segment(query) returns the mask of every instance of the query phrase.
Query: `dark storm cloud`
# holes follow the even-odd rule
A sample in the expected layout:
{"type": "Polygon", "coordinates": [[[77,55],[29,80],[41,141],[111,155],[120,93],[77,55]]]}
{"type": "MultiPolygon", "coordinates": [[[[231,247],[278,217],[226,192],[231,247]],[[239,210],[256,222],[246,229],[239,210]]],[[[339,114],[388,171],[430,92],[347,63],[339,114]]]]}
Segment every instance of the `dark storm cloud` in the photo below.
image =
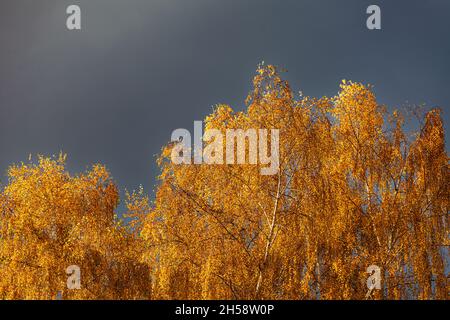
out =
{"type": "Polygon", "coordinates": [[[319,96],[336,94],[340,80],[344,78],[373,84],[380,102],[393,106],[425,103],[430,106],[440,105],[444,110],[445,123],[449,125],[450,85],[450,1],[375,1],[382,8],[382,31],[370,31],[365,28],[366,9],[372,2],[359,0],[347,1],[324,0],[294,1],[229,0],[225,1],[202,0],[118,1],[107,0],[59,1],[3,0],[0,5],[0,169],[3,173],[9,164],[27,159],[29,153],[56,154],[61,150],[69,154],[69,169],[79,172],[96,161],[106,164],[121,187],[132,189],[142,183],[148,190],[153,186],[157,172],[154,156],[169,139],[172,130],[181,127],[192,129],[193,121],[203,119],[216,103],[227,103],[241,110],[257,64],[262,60],[288,69],[286,76],[295,90],[302,90],[306,95],[319,96]],[[80,5],[82,12],[82,31],[68,31],[65,26],[65,8],[72,3],[80,5]]]}

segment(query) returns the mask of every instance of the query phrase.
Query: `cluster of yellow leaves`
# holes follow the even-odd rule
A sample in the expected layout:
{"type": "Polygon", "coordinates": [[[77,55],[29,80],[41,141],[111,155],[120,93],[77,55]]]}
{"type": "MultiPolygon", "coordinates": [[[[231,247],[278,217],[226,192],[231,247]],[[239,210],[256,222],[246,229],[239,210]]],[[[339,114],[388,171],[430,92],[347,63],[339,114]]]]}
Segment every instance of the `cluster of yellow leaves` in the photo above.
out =
{"type": "Polygon", "coordinates": [[[447,299],[448,295],[448,281],[444,264],[448,261],[449,230],[448,226],[449,188],[448,158],[445,150],[443,125],[437,109],[428,114],[420,135],[410,142],[403,131],[403,119],[397,110],[390,117],[384,107],[379,105],[371,88],[362,84],[343,81],[337,97],[294,99],[288,83],[281,79],[275,66],[260,67],[254,79],[254,89],[247,98],[248,109],[243,112],[234,112],[229,106],[221,105],[206,120],[205,129],[254,128],[280,128],[280,172],[274,176],[261,176],[258,165],[175,165],[170,162],[170,144],[163,151],[159,162],[162,169],[154,207],[143,223],[142,236],[149,245],[146,252],[153,260],[154,272],[153,293],[155,298],[240,299],[364,299],[367,292],[367,267],[374,264],[382,269],[382,290],[373,293],[373,297],[386,299],[431,298],[447,299]]]}
{"type": "Polygon", "coordinates": [[[245,112],[234,112],[230,106],[220,105],[205,121],[205,128],[223,131],[233,128],[280,129],[280,158],[278,175],[266,176],[260,174],[260,165],[175,165],[170,160],[172,143],[164,147],[158,162],[161,168],[160,181],[153,204],[142,189],[127,195],[128,224],[115,217],[119,193],[105,168],[96,164],[87,174],[72,177],[65,170],[64,157],[54,160],[40,157],[38,163],[10,167],[9,181],[0,194],[0,299],[53,299],[59,290],[66,299],[363,299],[366,294],[367,266],[376,265],[382,269],[382,290],[372,293],[376,299],[448,299],[449,217],[449,165],[444,143],[444,130],[439,110],[430,110],[418,135],[412,140],[404,132],[402,115],[395,110],[390,116],[377,102],[371,87],[343,81],[338,96],[320,98],[302,97],[295,99],[287,82],[281,79],[275,66],[258,68],[245,112]],[[70,265],[80,265],[82,289],[67,290],[65,268],[70,265]]]}
{"type": "Polygon", "coordinates": [[[140,260],[142,256],[138,242],[117,219],[114,212],[118,202],[118,192],[104,166],[96,165],[86,174],[72,178],[64,169],[65,156],[61,156],[56,160],[40,157],[37,164],[25,164],[11,167],[8,172],[9,182],[1,194],[0,205],[0,299],[55,299],[58,293],[65,299],[129,299],[150,297],[150,274],[146,264],[140,260]],[[66,268],[72,264],[81,267],[81,290],[68,290],[66,268]]]}

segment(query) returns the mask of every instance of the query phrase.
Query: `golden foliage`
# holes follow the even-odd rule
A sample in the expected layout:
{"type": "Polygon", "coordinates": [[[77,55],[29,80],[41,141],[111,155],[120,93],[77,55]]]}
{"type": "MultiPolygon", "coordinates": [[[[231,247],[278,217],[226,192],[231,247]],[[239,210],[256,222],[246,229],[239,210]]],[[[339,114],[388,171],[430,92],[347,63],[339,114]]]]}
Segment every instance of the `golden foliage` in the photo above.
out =
{"type": "Polygon", "coordinates": [[[171,144],[165,148],[159,161],[162,171],[154,208],[143,224],[142,236],[149,245],[147,254],[154,258],[155,267],[153,293],[155,298],[214,299],[364,299],[366,292],[367,267],[374,264],[382,269],[382,290],[373,293],[373,297],[386,299],[431,298],[447,299],[448,291],[445,264],[448,259],[449,230],[448,226],[449,188],[448,158],[445,150],[443,128],[438,109],[426,115],[426,123],[416,140],[408,141],[402,127],[402,116],[396,111],[390,116],[377,102],[371,88],[361,84],[343,81],[337,97],[316,99],[305,96],[295,100],[288,84],[280,78],[275,66],[260,67],[254,80],[254,89],[247,98],[248,109],[244,112],[234,112],[229,106],[221,105],[206,120],[205,129],[250,128],[280,128],[280,171],[276,176],[262,176],[255,165],[175,165],[169,161],[171,144]]]}
{"type": "Polygon", "coordinates": [[[278,174],[271,176],[260,175],[260,165],[175,165],[170,160],[172,143],[164,147],[158,162],[161,168],[160,181],[153,204],[142,190],[127,195],[128,225],[114,215],[118,201],[118,190],[104,167],[96,165],[87,173],[74,177],[65,172],[63,155],[56,160],[40,157],[38,163],[12,166],[8,172],[9,180],[0,195],[0,299],[53,299],[59,290],[67,299],[364,299],[366,292],[367,266],[376,265],[382,269],[382,289],[372,294],[377,299],[448,299],[449,193],[449,165],[444,143],[444,129],[438,108],[429,112],[419,134],[411,140],[405,132],[401,112],[395,111],[390,115],[377,102],[371,87],[356,83],[343,81],[337,97],[295,98],[287,82],[281,79],[275,66],[258,68],[254,81],[254,88],[247,99],[247,110],[235,113],[229,106],[220,105],[205,120],[205,129],[256,128],[280,128],[280,161],[278,174]],[[73,264],[81,266],[82,289],[67,290],[65,268],[73,264]]]}
{"type": "Polygon", "coordinates": [[[104,166],[96,165],[88,173],[72,178],[64,169],[65,157],[61,155],[57,160],[40,157],[37,165],[25,164],[11,167],[8,172],[9,182],[1,194],[0,247],[0,299],[54,299],[59,291],[64,299],[129,299],[150,297],[150,275],[146,264],[140,261],[141,253],[137,239],[131,236],[115,216],[114,210],[118,202],[118,192],[104,166]],[[81,270],[82,286],[80,290],[68,290],[66,285],[67,279],[66,268],[71,265],[78,265],[81,270]]]}

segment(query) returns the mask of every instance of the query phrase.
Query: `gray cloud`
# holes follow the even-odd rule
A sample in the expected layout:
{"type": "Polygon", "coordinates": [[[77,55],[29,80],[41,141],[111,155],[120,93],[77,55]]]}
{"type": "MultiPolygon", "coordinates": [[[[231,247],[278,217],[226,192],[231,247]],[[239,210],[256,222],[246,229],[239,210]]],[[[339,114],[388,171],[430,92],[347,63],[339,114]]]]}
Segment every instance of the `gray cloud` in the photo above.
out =
{"type": "Polygon", "coordinates": [[[191,129],[194,120],[200,120],[211,111],[211,106],[218,103],[228,103],[241,110],[256,66],[261,60],[288,68],[286,76],[293,88],[311,96],[334,95],[342,78],[373,84],[380,102],[393,107],[408,103],[442,106],[448,127],[450,98],[450,44],[448,40],[450,3],[438,0],[426,1],[376,1],[382,7],[382,31],[370,31],[365,28],[365,9],[371,2],[358,0],[338,1],[332,0],[284,1],[238,0],[216,1],[207,0],[111,1],[7,0],[0,3],[0,170],[4,173],[9,164],[27,159],[29,153],[57,154],[61,150],[69,154],[69,169],[79,172],[96,161],[106,164],[121,187],[135,188],[140,184],[151,190],[157,173],[154,156],[169,139],[173,129],[181,127],[191,129]],[[65,29],[65,8],[70,4],[81,5],[83,31],[71,32],[65,29]]]}

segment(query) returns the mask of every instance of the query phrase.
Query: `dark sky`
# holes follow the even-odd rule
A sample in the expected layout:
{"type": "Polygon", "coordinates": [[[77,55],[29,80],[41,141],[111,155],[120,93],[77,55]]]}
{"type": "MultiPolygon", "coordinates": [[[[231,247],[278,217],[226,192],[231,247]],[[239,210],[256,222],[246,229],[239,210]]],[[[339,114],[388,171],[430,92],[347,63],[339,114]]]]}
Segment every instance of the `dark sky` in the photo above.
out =
{"type": "Polygon", "coordinates": [[[295,90],[311,96],[336,95],[341,79],[360,81],[374,85],[379,102],[395,107],[408,103],[442,107],[447,130],[449,125],[450,83],[450,0],[399,0],[393,1],[337,0],[221,0],[84,0],[0,0],[0,169],[4,183],[6,169],[12,163],[27,160],[30,153],[58,154],[61,149],[68,154],[68,166],[71,172],[80,172],[95,162],[106,164],[121,188],[135,189],[141,184],[151,193],[157,172],[155,157],[174,129],[182,127],[192,130],[194,120],[200,120],[210,113],[214,104],[225,103],[242,110],[257,64],[262,61],[289,69],[286,77],[295,90]],[[79,4],[82,11],[82,31],[66,30],[66,7],[71,4],[79,4]],[[382,31],[371,31],[366,28],[366,7],[377,3],[382,9],[382,31]]]}

